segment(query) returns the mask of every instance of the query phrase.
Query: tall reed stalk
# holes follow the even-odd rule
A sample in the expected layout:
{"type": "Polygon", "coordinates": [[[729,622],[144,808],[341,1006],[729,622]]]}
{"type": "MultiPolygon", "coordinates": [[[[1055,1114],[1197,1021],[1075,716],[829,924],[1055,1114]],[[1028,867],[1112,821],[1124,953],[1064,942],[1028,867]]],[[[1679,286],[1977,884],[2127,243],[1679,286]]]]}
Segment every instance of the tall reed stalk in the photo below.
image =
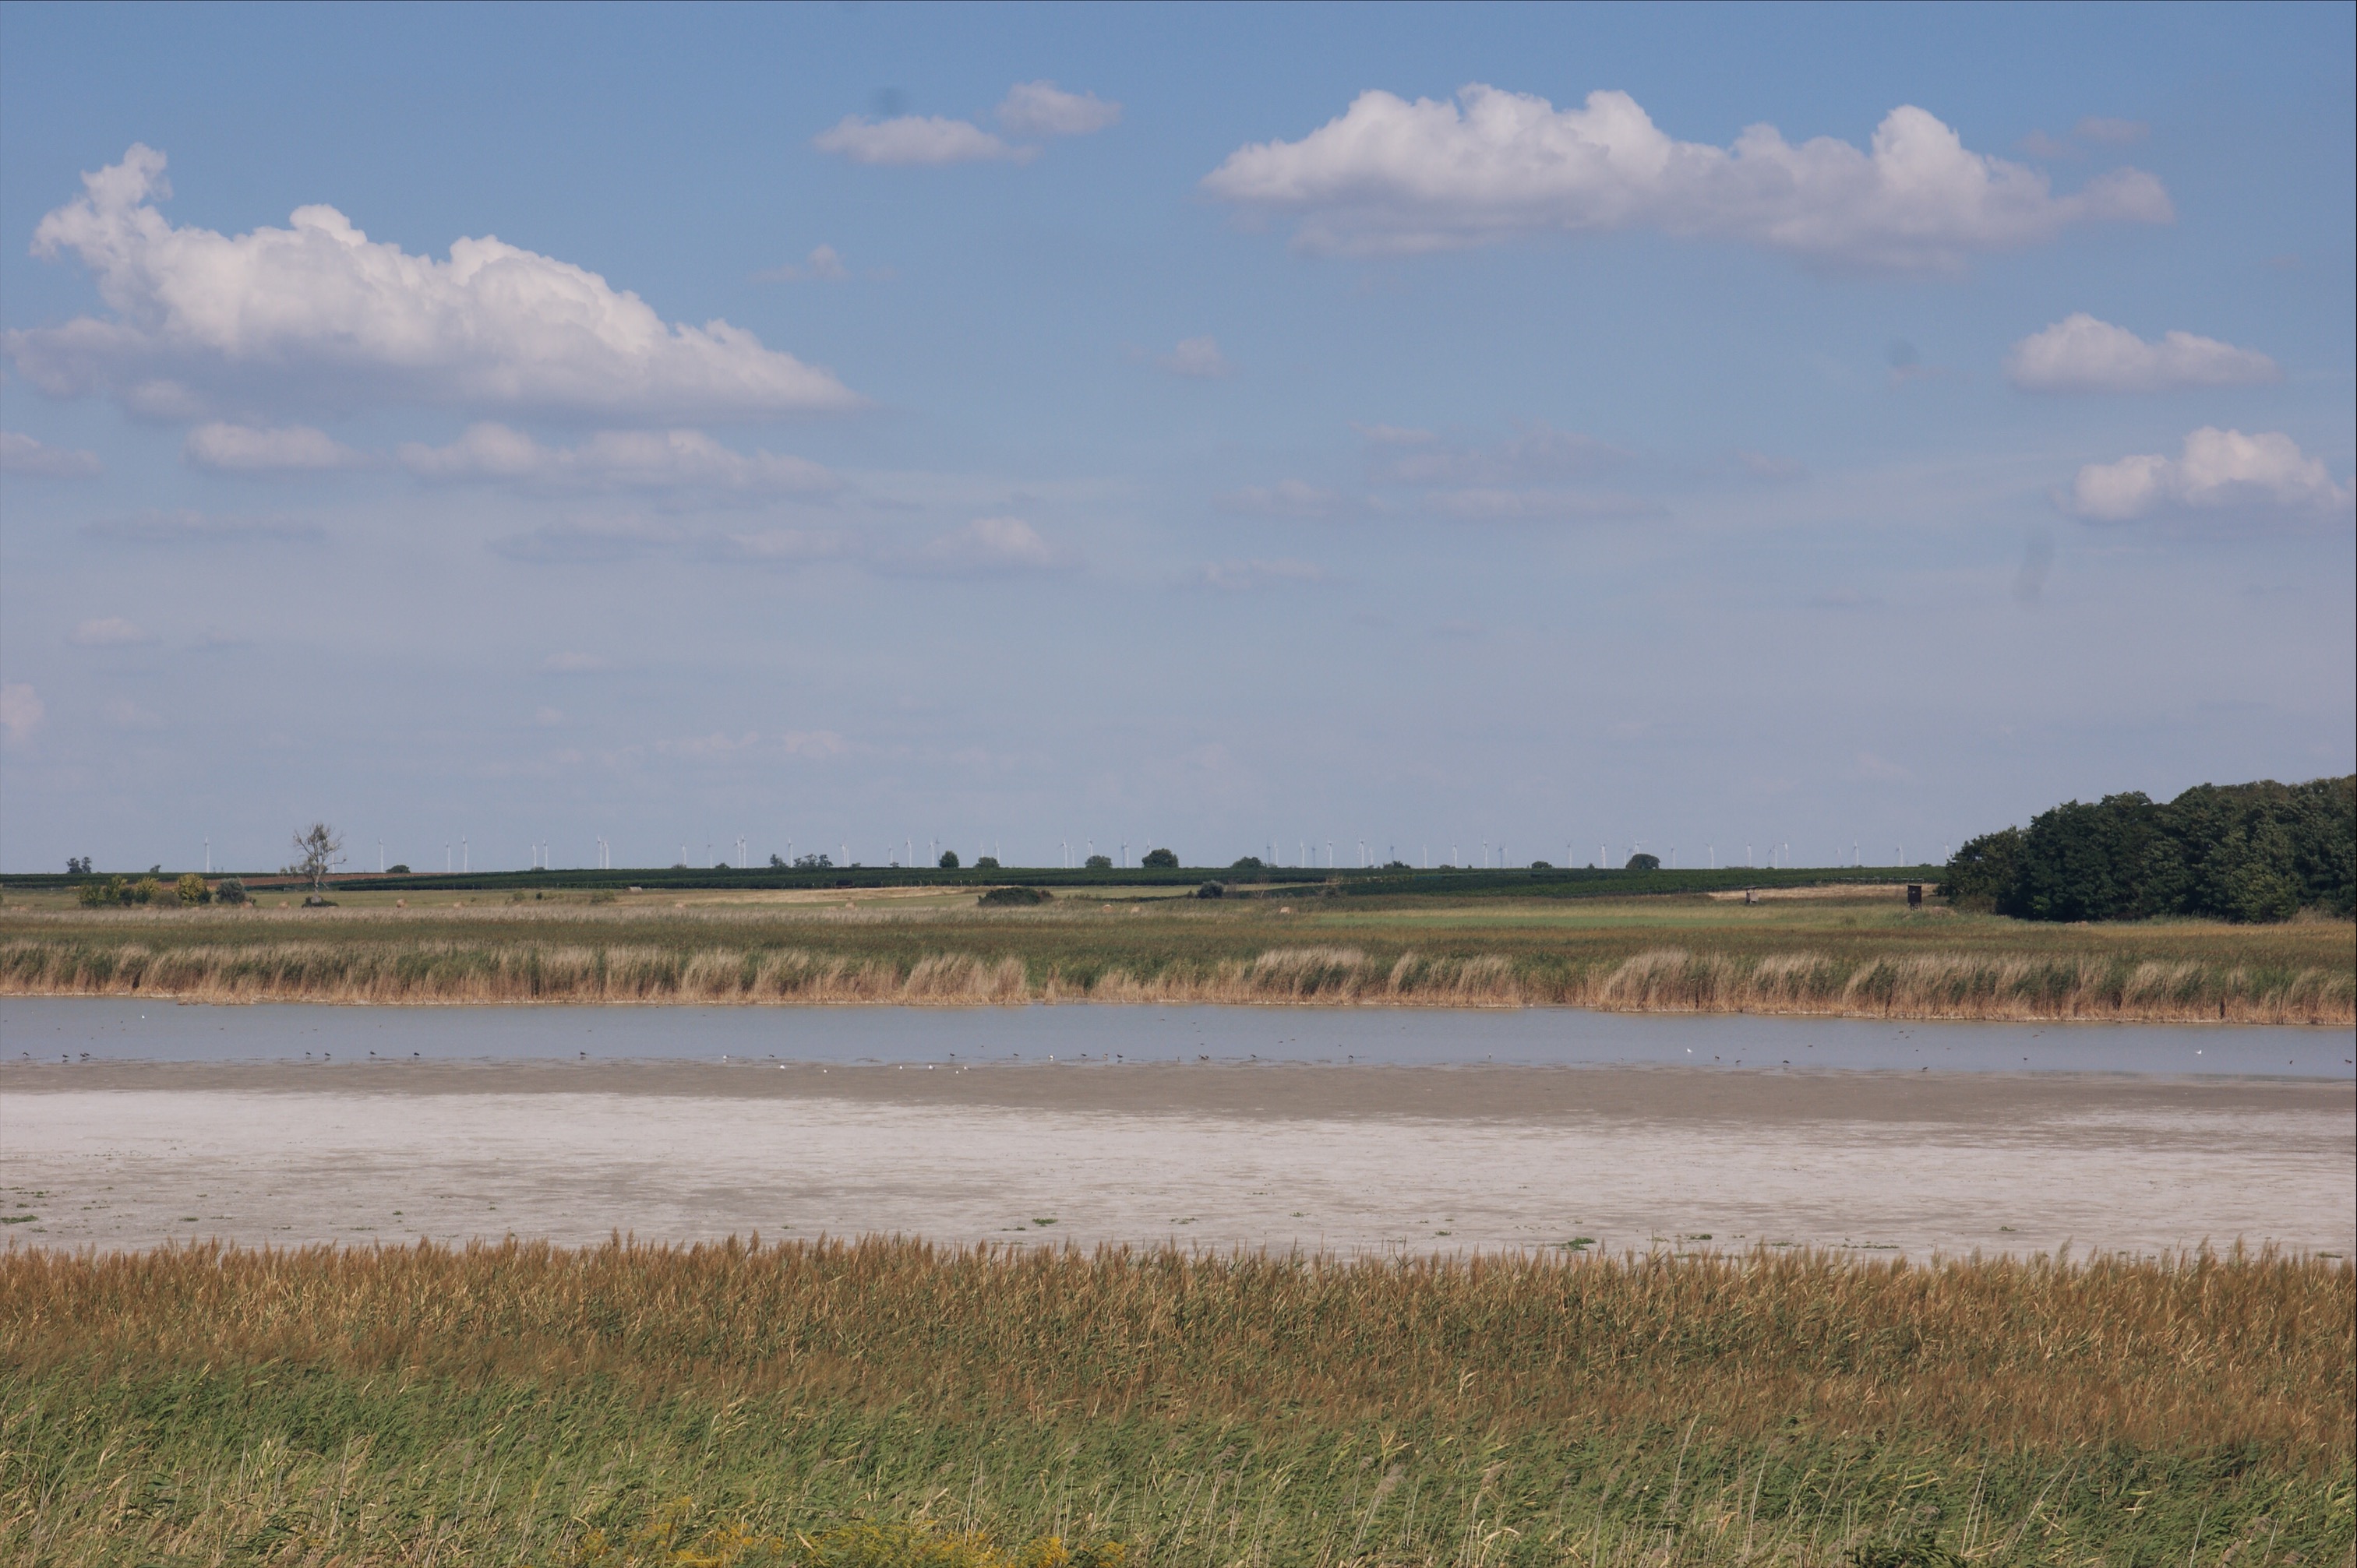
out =
{"type": "Polygon", "coordinates": [[[2346,1563],[2352,1553],[2357,1294],[2345,1264],[2277,1254],[1861,1264],[1815,1255],[1583,1260],[1530,1255],[1400,1261],[937,1247],[909,1240],[656,1247],[617,1242],[576,1251],[529,1243],[277,1252],[206,1246],[115,1255],[0,1251],[0,1554],[23,1562],[980,1563],[988,1541],[1120,1542],[1141,1563],[2346,1563]]]}
{"type": "Polygon", "coordinates": [[[1547,952],[1377,953],[1354,945],[1278,946],[1232,958],[1169,952],[1125,962],[1060,961],[1059,955],[908,949],[863,952],[758,944],[676,946],[486,934],[472,940],[271,940],[178,943],[20,937],[0,944],[0,995],[152,995],[212,1004],[296,1001],[368,1004],[554,1003],[598,1004],[998,1005],[1030,1002],[1451,1007],[1566,1005],[1625,1011],[1777,1014],[1908,1018],[2345,1024],[2357,1022],[2357,971],[2097,954],[2026,955],[1952,950],[1709,952],[1666,946],[1587,962],[1547,952]]]}

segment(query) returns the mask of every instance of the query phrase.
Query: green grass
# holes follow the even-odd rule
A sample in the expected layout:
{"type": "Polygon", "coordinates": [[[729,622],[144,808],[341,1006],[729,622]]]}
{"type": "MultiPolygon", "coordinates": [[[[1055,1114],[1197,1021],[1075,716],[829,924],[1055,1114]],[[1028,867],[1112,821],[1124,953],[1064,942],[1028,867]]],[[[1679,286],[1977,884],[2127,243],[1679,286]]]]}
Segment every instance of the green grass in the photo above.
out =
{"type": "Polygon", "coordinates": [[[264,1255],[198,1249],[107,1259],[0,1252],[0,1555],[26,1563],[913,1562],[962,1541],[1120,1543],[1133,1563],[2346,1563],[2352,1549],[2352,1276],[2343,1266],[2277,1258],[1867,1266],[1813,1258],[1377,1263],[1117,1253],[972,1252],[882,1241],[851,1246],[419,1250],[264,1255]]]}

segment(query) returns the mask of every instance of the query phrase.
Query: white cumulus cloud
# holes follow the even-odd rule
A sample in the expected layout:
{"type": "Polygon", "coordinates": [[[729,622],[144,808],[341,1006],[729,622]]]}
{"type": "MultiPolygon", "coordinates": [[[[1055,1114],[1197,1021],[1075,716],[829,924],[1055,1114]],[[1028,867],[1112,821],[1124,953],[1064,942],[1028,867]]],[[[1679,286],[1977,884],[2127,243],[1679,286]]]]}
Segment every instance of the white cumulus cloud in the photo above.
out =
{"type": "Polygon", "coordinates": [[[100,459],[91,451],[49,446],[25,434],[0,430],[0,473],[33,478],[76,478],[95,477],[102,470],[100,459]]]}
{"type": "Polygon", "coordinates": [[[880,120],[852,114],[813,139],[817,149],[841,156],[855,163],[871,166],[938,166],[983,161],[1028,161],[1039,149],[1012,145],[968,122],[938,116],[901,116],[880,120]]]}
{"type": "Polygon", "coordinates": [[[46,710],[34,687],[27,683],[0,683],[0,730],[10,743],[22,743],[45,721],[46,710]]]}
{"type": "Polygon", "coordinates": [[[2138,169],[2116,169],[2073,194],[2056,196],[2046,174],[1964,148],[1956,132],[1923,109],[1901,105],[1884,117],[1866,151],[1830,136],[1792,145],[1770,125],[1751,126],[1728,148],[1671,139],[1626,92],[1594,91],[1582,107],[1558,110],[1545,99],[1472,83],[1448,102],[1363,91],[1343,114],[1296,142],[1271,141],[1240,147],[1201,182],[1208,193],[1244,208],[1298,215],[1297,246],[1310,252],[1421,252],[1473,246],[1534,233],[1653,230],[1682,237],[1743,241],[1828,264],[1901,270],[1953,269],[1971,254],[2049,241],[2070,224],[2098,220],[2168,221],[2174,212],[2160,182],[2138,169]]]}
{"type": "Polygon", "coordinates": [[[301,426],[267,428],[213,422],[195,427],[183,441],[183,459],[195,467],[219,472],[256,473],[324,470],[358,466],[369,459],[314,427],[301,426]]]}
{"type": "Polygon", "coordinates": [[[696,418],[758,419],[857,406],[862,402],[830,372],[764,346],[753,334],[717,318],[700,327],[665,323],[640,297],[581,267],[485,237],[456,240],[446,262],[370,239],[332,206],[298,207],[286,226],[231,236],[195,227],[173,227],[155,204],[169,195],[164,154],[135,144],[121,163],[83,177],[84,195],[46,215],[35,231],[37,255],[73,255],[92,271],[113,318],[82,317],[57,327],[8,330],[0,344],[23,375],[52,397],[109,392],[135,413],[164,418],[199,418],[215,410],[404,403],[656,422],[696,418]]]}
{"type": "Polygon", "coordinates": [[[1089,134],[1107,128],[1119,122],[1121,104],[1099,99],[1092,92],[1072,93],[1060,90],[1051,81],[1039,81],[1014,86],[996,112],[998,122],[1011,135],[1037,137],[1089,134]]]}
{"type": "Polygon", "coordinates": [[[572,447],[544,446],[527,434],[488,421],[472,425],[449,446],[404,443],[396,453],[401,465],[419,478],[437,481],[506,482],[546,487],[615,489],[702,489],[748,494],[820,494],[838,489],[834,476],[820,465],[794,456],[761,452],[740,454],[695,430],[600,432],[572,447]]]}
{"type": "Polygon", "coordinates": [[[2186,435],[2179,457],[2145,454],[2082,467],[2064,502],[2071,510],[2090,521],[2125,521],[2170,510],[2321,511],[2350,507],[2351,489],[2334,483],[2322,460],[2305,455],[2291,438],[2280,433],[2250,434],[2205,426],[2186,435]]]}
{"type": "Polygon", "coordinates": [[[2179,330],[2170,330],[2158,342],[2147,342],[2128,330],[2080,311],[2015,344],[2005,363],[2007,379],[2019,389],[2040,392],[2152,392],[2188,387],[2258,384],[2281,380],[2280,367],[2266,354],[2179,330]]]}

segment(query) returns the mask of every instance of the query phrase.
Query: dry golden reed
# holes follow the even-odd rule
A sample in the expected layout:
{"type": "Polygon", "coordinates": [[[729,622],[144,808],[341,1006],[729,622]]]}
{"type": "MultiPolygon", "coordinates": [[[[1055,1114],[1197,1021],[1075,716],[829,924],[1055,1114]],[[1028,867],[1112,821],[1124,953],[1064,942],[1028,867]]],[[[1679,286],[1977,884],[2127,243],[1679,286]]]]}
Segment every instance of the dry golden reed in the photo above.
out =
{"type": "Polygon", "coordinates": [[[365,1004],[597,1004],[997,1005],[1033,1002],[1353,1006],[1577,1006],[1609,1010],[1955,1019],[2128,1021],[2328,1025],[2357,1023],[2357,971],[2083,954],[1980,953],[1937,950],[1846,956],[1818,950],[1729,954],[1662,945],[1615,960],[1574,964],[1544,954],[1377,952],[1345,945],[1269,947],[1245,957],[1164,956],[1066,964],[1049,955],[933,950],[849,953],[804,948],[547,940],[501,935],[455,939],[154,942],[22,937],[0,944],[0,995],[150,995],[201,1003],[307,1002],[365,1004]]]}
{"type": "Polygon", "coordinates": [[[358,1372],[558,1380],[595,1375],[659,1392],[718,1378],[743,1391],[782,1389],[886,1407],[904,1402],[1228,1418],[1287,1409],[1332,1422],[1426,1418],[1638,1425],[1695,1414],[1725,1432],[1770,1431],[1797,1411],[1836,1432],[1901,1423],[2006,1446],[2238,1444],[2316,1466],[2347,1462],[2356,1443],[2347,1419],[2357,1387],[2357,1295],[2347,1266],[2271,1252],[2068,1262],[2036,1258],[1867,1263],[1803,1252],[1594,1260],[1534,1254],[1394,1260],[946,1246],[877,1238],[856,1241],[558,1247],[542,1243],[270,1251],[208,1244],[107,1256],[16,1249],[0,1254],[0,1359],[11,1366],[320,1365],[358,1372]]]}

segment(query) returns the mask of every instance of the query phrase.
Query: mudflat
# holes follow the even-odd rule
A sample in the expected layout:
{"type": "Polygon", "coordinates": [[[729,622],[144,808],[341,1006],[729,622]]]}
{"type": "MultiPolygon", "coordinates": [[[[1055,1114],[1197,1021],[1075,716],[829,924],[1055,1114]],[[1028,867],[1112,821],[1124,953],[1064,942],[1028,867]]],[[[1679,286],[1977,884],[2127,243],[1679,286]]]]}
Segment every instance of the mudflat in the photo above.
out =
{"type": "Polygon", "coordinates": [[[1044,1064],[426,1063],[26,1064],[0,1069],[0,1214],[18,1245],[134,1249],[212,1236],[247,1243],[457,1241],[511,1234],[579,1243],[620,1231],[649,1239],[899,1232],[931,1239],[1417,1251],[1572,1247],[1606,1251],[1820,1247],[1914,1255],[2075,1249],[2146,1253],[2238,1242],[2357,1253],[2357,1087],[2311,1079],[1605,1068],[1044,1064]]]}

